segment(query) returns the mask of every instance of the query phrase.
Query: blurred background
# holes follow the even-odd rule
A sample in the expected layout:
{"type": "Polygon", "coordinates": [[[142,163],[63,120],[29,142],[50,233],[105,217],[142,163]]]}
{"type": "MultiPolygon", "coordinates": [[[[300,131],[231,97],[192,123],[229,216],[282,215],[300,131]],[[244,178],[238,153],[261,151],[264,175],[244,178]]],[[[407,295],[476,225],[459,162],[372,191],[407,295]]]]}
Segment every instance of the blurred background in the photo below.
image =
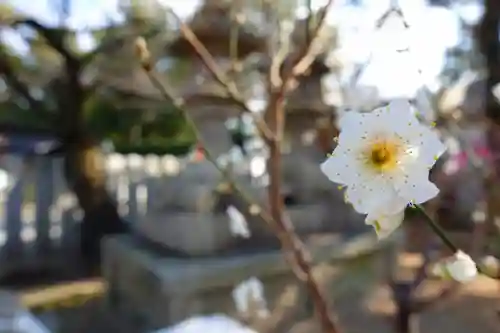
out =
{"type": "Polygon", "coordinates": [[[391,238],[378,243],[362,218],[343,202],[343,194],[319,172],[319,165],[333,148],[337,117],[346,112],[368,112],[394,98],[409,98],[420,120],[437,130],[449,149],[430,174],[442,193],[425,206],[458,244],[476,258],[498,254],[499,193],[497,180],[500,113],[500,2],[492,0],[335,0],[316,38],[312,34],[327,1],[321,0],[87,0],[4,0],[0,5],[0,280],[0,316],[23,332],[151,332],[167,328],[193,316],[223,313],[258,332],[321,332],[308,292],[284,260],[275,237],[259,216],[256,204],[249,206],[205,156],[204,147],[213,152],[219,167],[230,170],[238,184],[262,207],[268,207],[266,161],[270,154],[254,119],[267,119],[268,78],[273,57],[287,51],[281,70],[286,71],[308,43],[317,58],[287,98],[281,173],[285,208],[296,232],[311,254],[316,279],[344,332],[498,332],[499,281],[482,277],[464,287],[429,276],[434,261],[449,254],[410,210],[403,228],[391,238]],[[227,92],[186,38],[184,24],[192,30],[210,53],[218,70],[237,87],[243,103],[227,92]],[[151,76],[144,71],[137,56],[137,36],[147,40],[151,76]]]}

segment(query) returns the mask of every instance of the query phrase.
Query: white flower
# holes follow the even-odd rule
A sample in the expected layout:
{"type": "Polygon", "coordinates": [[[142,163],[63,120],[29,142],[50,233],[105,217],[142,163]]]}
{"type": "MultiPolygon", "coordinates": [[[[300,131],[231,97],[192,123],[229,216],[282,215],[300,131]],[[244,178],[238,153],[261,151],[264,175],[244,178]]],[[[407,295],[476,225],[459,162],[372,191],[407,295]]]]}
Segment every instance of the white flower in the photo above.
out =
{"type": "Polygon", "coordinates": [[[475,263],[470,256],[463,252],[459,250],[451,257],[445,259],[440,262],[433,267],[432,273],[440,277],[448,279],[452,279],[462,283],[470,282],[470,281],[474,280],[478,273],[478,270],[475,263]]]}
{"type": "Polygon", "coordinates": [[[436,196],[439,191],[428,179],[430,169],[445,150],[445,146],[441,142],[437,134],[431,129],[421,124],[412,113],[411,106],[407,100],[394,100],[386,106],[376,109],[372,112],[363,114],[352,112],[347,113],[339,120],[340,132],[337,147],[331,156],[321,165],[321,169],[331,181],[347,186],[346,198],[354,207],[357,211],[364,214],[373,213],[385,207],[392,207],[393,212],[384,212],[384,215],[390,215],[402,211],[409,202],[420,204],[436,196]]]}

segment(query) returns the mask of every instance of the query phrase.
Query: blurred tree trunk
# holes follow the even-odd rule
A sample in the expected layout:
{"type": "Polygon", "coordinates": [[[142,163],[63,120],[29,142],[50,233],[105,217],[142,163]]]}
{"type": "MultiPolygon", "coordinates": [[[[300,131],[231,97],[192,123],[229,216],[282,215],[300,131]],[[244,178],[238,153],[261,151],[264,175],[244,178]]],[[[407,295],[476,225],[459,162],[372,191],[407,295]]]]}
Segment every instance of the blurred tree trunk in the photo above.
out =
{"type": "Polygon", "coordinates": [[[121,219],[117,211],[116,204],[107,192],[106,187],[106,177],[104,165],[104,157],[99,146],[87,138],[80,137],[66,146],[64,162],[64,168],[66,180],[69,186],[77,198],[80,206],[84,212],[84,216],[81,227],[81,233],[80,246],[83,257],[90,266],[95,266],[99,263],[100,255],[100,243],[104,235],[126,232],[126,224],[121,219]]]}
{"type": "Polygon", "coordinates": [[[97,268],[100,261],[100,245],[102,238],[106,235],[120,233],[127,231],[127,226],[118,213],[116,204],[107,192],[106,185],[106,179],[105,160],[98,142],[91,136],[84,116],[85,112],[85,103],[88,93],[80,82],[81,68],[81,62],[77,60],[66,59],[66,72],[64,77],[54,82],[54,88],[60,92],[58,98],[58,105],[61,128],[60,134],[64,150],[64,172],[68,187],[74,192],[80,206],[84,212],[84,217],[81,225],[80,246],[82,256],[90,268],[97,268]]]}

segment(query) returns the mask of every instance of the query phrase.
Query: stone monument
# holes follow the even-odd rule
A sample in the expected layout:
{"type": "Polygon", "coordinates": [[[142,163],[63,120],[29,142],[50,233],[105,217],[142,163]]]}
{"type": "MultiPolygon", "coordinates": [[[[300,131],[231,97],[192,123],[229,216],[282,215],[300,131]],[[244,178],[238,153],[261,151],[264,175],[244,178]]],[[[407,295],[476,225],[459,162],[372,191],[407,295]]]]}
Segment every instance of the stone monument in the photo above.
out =
{"type": "MultiPolygon", "coordinates": [[[[175,177],[164,178],[157,182],[153,195],[153,203],[146,218],[138,224],[138,231],[149,240],[188,255],[209,255],[224,251],[235,243],[236,238],[232,236],[226,211],[227,205],[220,201],[221,197],[217,190],[222,181],[220,173],[209,161],[205,160],[195,163],[188,163],[182,171],[175,177]]],[[[188,41],[181,36],[168,45],[168,52],[171,56],[185,59],[191,63],[192,73],[180,89],[180,93],[185,100],[186,110],[192,118],[203,139],[202,143],[216,157],[224,157],[234,145],[226,125],[226,121],[241,114],[241,110],[230,100],[225,88],[213,78],[188,41]]],[[[239,86],[240,79],[238,70],[234,70],[234,63],[238,64],[250,54],[261,51],[266,47],[263,37],[252,31],[251,26],[245,24],[239,28],[237,59],[231,59],[229,47],[231,22],[229,5],[216,1],[207,1],[189,22],[189,26],[217,61],[219,67],[239,86]]],[[[240,87],[240,91],[244,91],[244,87],[240,87]]]]}
{"type": "MultiPolygon", "coordinates": [[[[230,100],[226,90],[220,83],[215,80],[210,72],[199,58],[189,42],[181,37],[168,46],[168,51],[171,56],[185,59],[191,63],[192,74],[188,80],[181,89],[181,94],[185,100],[187,109],[197,126],[204,141],[211,152],[218,156],[227,152],[232,146],[230,135],[224,123],[229,119],[239,116],[242,110],[230,100]]],[[[241,71],[241,62],[252,53],[264,51],[266,45],[264,36],[260,36],[250,24],[246,24],[239,27],[238,32],[236,54],[232,56],[230,48],[231,33],[230,6],[220,1],[208,1],[194,16],[190,23],[190,27],[214,58],[218,66],[238,87],[240,92],[245,93],[245,81],[241,71]]]]}

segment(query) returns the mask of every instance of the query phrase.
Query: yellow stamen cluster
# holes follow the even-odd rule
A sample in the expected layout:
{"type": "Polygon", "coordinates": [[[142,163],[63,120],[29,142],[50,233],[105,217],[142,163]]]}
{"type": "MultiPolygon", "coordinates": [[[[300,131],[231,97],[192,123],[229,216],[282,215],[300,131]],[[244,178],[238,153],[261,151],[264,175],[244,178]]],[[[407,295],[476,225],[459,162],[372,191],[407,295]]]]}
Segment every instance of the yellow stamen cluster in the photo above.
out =
{"type": "Polygon", "coordinates": [[[378,172],[382,172],[390,170],[396,167],[401,150],[401,145],[395,140],[388,140],[384,139],[382,140],[377,140],[372,142],[363,153],[365,162],[370,168],[374,169],[378,172]]]}

